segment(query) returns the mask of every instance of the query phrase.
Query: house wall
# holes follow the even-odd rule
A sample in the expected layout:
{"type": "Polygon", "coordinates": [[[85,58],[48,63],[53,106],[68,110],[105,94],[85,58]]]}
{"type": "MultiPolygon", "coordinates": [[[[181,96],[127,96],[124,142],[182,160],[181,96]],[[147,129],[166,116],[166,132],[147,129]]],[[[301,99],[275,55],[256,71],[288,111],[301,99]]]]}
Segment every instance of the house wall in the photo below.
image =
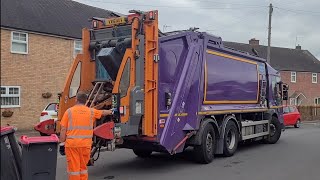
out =
{"type": "Polygon", "coordinates": [[[303,100],[301,105],[314,105],[314,100],[316,97],[320,98],[320,73],[318,73],[317,83],[312,83],[312,72],[296,72],[297,78],[296,76],[296,81],[295,83],[291,82],[291,71],[281,71],[280,74],[281,74],[281,78],[283,82],[288,84],[289,86],[289,98],[295,91],[299,91],[303,93],[306,97],[307,98],[303,100]]]}
{"type": "MultiPolygon", "coordinates": [[[[21,86],[20,107],[16,108],[9,108],[15,113],[10,117],[5,117],[1,116],[1,125],[9,124],[17,127],[21,130],[28,129],[32,129],[33,127],[39,120],[41,112],[48,103],[57,101],[57,93],[62,91],[63,85],[69,69],[73,61],[74,51],[74,40],[31,33],[28,33],[28,54],[15,54],[11,53],[11,30],[1,29],[1,86],[21,86]],[[52,93],[52,97],[46,99],[42,97],[42,94],[47,92],[52,93]]],[[[1,114],[5,109],[6,108],[1,108],[1,114]]]]}

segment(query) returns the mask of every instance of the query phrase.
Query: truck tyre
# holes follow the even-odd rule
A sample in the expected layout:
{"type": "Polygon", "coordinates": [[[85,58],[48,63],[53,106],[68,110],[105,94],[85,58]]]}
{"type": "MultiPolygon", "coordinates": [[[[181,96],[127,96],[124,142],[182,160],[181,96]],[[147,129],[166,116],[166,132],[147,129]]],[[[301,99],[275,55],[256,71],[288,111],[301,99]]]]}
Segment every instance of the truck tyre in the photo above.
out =
{"type": "Polygon", "coordinates": [[[238,146],[239,138],[239,132],[237,127],[234,121],[228,121],[228,122],[225,129],[224,138],[224,142],[223,155],[227,157],[229,157],[233,155],[236,151],[238,146]]]}
{"type": "Polygon", "coordinates": [[[144,150],[140,149],[133,149],[134,154],[141,158],[143,158],[150,157],[152,153],[152,150],[148,150],[142,149],[144,150]]]}
{"type": "Polygon", "coordinates": [[[273,116],[272,115],[272,119],[270,123],[270,133],[268,138],[264,140],[266,143],[271,144],[275,144],[279,139],[281,135],[281,126],[280,122],[279,122],[277,117],[273,116]]]}
{"type": "Polygon", "coordinates": [[[300,119],[299,118],[294,126],[295,128],[299,128],[301,123],[300,119]]]}
{"type": "Polygon", "coordinates": [[[201,135],[201,145],[198,145],[194,147],[195,159],[198,163],[205,164],[212,162],[216,148],[216,144],[215,133],[214,129],[212,125],[208,123],[204,128],[203,132],[201,135]]]}

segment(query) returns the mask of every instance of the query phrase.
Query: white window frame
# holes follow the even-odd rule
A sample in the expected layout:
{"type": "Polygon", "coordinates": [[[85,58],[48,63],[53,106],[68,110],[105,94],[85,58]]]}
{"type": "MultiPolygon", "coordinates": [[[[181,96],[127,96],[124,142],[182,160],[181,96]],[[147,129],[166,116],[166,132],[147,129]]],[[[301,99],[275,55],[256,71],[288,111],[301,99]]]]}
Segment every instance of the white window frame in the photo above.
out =
{"type": "Polygon", "coordinates": [[[11,31],[11,53],[20,54],[28,54],[28,33],[16,31],[11,31]],[[12,46],[13,46],[13,42],[15,43],[26,44],[26,52],[13,51],[12,46]],[[13,33],[25,34],[26,36],[26,41],[16,40],[13,39],[13,33]]]}
{"type": "Polygon", "coordinates": [[[19,105],[1,105],[1,108],[16,108],[21,107],[21,87],[19,86],[1,86],[1,88],[6,88],[6,94],[1,94],[1,98],[4,97],[19,97],[19,105]],[[9,94],[9,88],[18,88],[19,92],[19,94],[9,94]]]}
{"type": "Polygon", "coordinates": [[[312,73],[312,83],[317,83],[317,73],[312,73]],[[315,76],[315,80],[314,82],[314,78],[315,76]]]}
{"type": "Polygon", "coordinates": [[[297,79],[297,73],[295,72],[291,72],[291,77],[290,81],[293,83],[296,83],[297,79]],[[294,76],[294,81],[293,79],[294,76]]]}
{"type": "Polygon", "coordinates": [[[320,97],[316,97],[314,100],[315,105],[320,105],[320,97]]]}
{"type": "Polygon", "coordinates": [[[82,40],[74,40],[74,57],[78,56],[77,55],[77,54],[81,54],[82,52],[82,40]],[[80,42],[81,44],[81,48],[77,48],[76,46],[77,42],[80,42]],[[80,51],[80,53],[75,52],[77,51],[80,51]]]}

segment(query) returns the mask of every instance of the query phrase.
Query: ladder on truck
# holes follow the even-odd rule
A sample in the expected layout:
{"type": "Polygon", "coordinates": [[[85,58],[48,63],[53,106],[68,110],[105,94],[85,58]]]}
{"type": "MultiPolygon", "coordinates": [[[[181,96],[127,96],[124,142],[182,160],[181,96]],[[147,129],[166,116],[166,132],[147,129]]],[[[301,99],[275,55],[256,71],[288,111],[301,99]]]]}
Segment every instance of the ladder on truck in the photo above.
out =
{"type": "MultiPolygon", "coordinates": [[[[270,129],[269,124],[269,120],[254,121],[250,120],[246,120],[241,122],[242,126],[242,133],[241,131],[242,136],[242,140],[253,139],[251,138],[256,138],[269,135],[270,129]]],[[[266,102],[267,90],[267,82],[260,73],[259,80],[261,80],[260,89],[260,103],[262,107],[266,107],[267,106],[266,102]]]]}
{"type": "Polygon", "coordinates": [[[260,77],[261,81],[260,90],[260,102],[261,106],[265,107],[266,105],[266,99],[267,91],[266,93],[267,85],[267,81],[261,77],[263,76],[261,74],[260,77]]]}
{"type": "Polygon", "coordinates": [[[90,108],[94,106],[96,102],[98,96],[101,92],[106,82],[96,82],[93,89],[90,93],[85,105],[89,107],[90,108]]]}
{"type": "MultiPolygon", "coordinates": [[[[98,97],[101,93],[103,90],[103,89],[108,82],[111,82],[109,81],[96,81],[94,87],[90,93],[87,100],[85,105],[90,108],[94,107],[96,104],[98,97]]],[[[92,150],[90,156],[90,160],[88,164],[86,165],[91,166],[93,165],[95,160],[94,161],[93,157],[98,150],[100,154],[101,149],[100,151],[101,146],[97,145],[100,147],[95,146],[92,150]]],[[[93,139],[93,143],[95,144],[99,144],[101,140],[98,139],[97,136],[94,136],[93,139]]],[[[107,149],[112,149],[113,152],[115,148],[114,144],[110,144],[109,142],[107,149]]],[[[94,122],[93,128],[97,126],[97,122],[94,122]]],[[[112,142],[114,143],[114,139],[112,142]]]]}

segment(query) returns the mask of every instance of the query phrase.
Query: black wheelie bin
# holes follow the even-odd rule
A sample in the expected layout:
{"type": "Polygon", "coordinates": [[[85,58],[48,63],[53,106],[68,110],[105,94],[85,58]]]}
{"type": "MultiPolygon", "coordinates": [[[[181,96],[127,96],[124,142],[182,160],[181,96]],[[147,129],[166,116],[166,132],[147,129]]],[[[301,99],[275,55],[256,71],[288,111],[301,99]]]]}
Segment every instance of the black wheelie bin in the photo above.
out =
{"type": "Polygon", "coordinates": [[[57,154],[58,144],[59,140],[57,136],[54,134],[50,136],[32,137],[23,136],[19,139],[22,145],[22,180],[55,180],[56,176],[57,154]]]}
{"type": "Polygon", "coordinates": [[[10,126],[5,126],[7,127],[1,127],[1,180],[21,180],[21,162],[22,164],[21,155],[21,149],[16,139],[15,135],[15,131],[14,127],[10,126]]]}

